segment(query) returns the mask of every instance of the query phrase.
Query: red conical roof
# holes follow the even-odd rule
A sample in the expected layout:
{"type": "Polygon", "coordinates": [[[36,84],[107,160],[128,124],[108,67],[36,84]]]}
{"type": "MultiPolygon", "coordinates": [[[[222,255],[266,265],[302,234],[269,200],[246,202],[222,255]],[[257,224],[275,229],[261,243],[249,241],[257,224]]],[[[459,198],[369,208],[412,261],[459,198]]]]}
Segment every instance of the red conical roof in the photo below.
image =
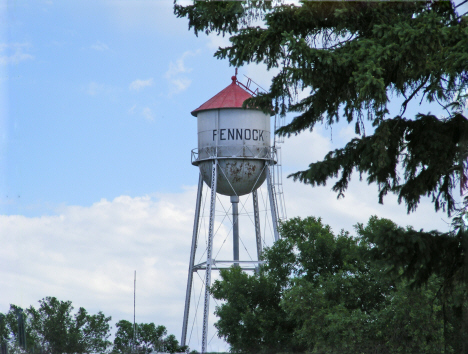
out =
{"type": "Polygon", "coordinates": [[[236,76],[232,76],[232,83],[220,92],[190,113],[196,117],[198,112],[206,110],[216,109],[223,108],[242,108],[242,105],[245,100],[253,96],[240,87],[237,83],[236,76]]]}

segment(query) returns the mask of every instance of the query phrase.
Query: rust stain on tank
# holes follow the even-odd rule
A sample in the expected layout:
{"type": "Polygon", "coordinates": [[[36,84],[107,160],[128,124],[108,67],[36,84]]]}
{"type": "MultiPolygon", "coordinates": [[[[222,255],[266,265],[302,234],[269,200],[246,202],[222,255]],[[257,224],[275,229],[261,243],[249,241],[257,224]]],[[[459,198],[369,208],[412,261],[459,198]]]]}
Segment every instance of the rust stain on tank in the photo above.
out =
{"type": "Polygon", "coordinates": [[[235,182],[240,182],[242,179],[242,163],[240,167],[239,165],[238,167],[237,162],[230,162],[226,163],[226,168],[228,172],[228,176],[232,176],[232,181],[235,182]]]}
{"type": "Polygon", "coordinates": [[[252,175],[254,175],[257,168],[257,165],[254,164],[246,163],[247,177],[252,177],[252,175]]]}

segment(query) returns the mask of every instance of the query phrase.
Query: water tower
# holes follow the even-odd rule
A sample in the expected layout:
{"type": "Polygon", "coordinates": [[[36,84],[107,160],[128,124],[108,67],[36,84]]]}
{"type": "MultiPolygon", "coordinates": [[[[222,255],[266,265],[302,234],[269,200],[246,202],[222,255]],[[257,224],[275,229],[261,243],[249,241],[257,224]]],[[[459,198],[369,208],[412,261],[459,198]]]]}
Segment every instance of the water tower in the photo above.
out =
{"type": "Polygon", "coordinates": [[[262,244],[257,190],[266,180],[274,241],[278,240],[278,208],[273,169],[276,163],[276,148],[270,142],[271,129],[270,116],[255,108],[242,109],[245,100],[253,96],[255,92],[249,89],[249,84],[243,85],[233,75],[231,84],[192,112],[193,116],[197,117],[198,133],[198,149],[192,150],[192,164],[200,170],[188,275],[181,344],[186,345],[193,277],[194,272],[205,270],[204,310],[203,314],[202,353],[206,353],[210,294],[208,290],[211,284],[211,271],[229,267],[235,265],[245,270],[254,270],[259,266],[262,244]],[[230,197],[232,213],[232,239],[233,251],[231,260],[217,260],[213,258],[213,241],[217,193],[230,197]],[[257,260],[249,261],[239,259],[239,196],[248,195],[252,196],[257,260]],[[206,255],[206,261],[195,265],[195,256],[199,230],[200,210],[204,182],[210,187],[210,206],[206,255]]]}

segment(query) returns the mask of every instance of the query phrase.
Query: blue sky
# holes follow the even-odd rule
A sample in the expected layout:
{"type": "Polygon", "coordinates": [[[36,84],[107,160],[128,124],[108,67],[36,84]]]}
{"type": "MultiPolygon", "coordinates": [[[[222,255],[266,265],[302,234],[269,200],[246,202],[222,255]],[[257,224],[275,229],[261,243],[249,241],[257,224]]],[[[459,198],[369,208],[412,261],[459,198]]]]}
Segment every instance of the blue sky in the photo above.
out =
{"type": "MultiPolygon", "coordinates": [[[[228,44],[227,39],[213,35],[197,37],[187,30],[187,20],[173,17],[171,0],[98,0],[94,1],[8,0],[0,3],[0,86],[0,263],[0,312],[7,312],[10,303],[26,307],[46,296],[56,296],[94,312],[101,310],[115,321],[133,318],[133,272],[137,269],[137,322],[153,322],[167,326],[170,333],[180,337],[198,172],[190,163],[190,151],[197,146],[196,119],[189,113],[231,83],[234,70],[225,62],[212,57],[217,46],[228,44]]],[[[412,225],[418,228],[447,230],[449,221],[443,213],[434,214],[432,205],[426,200],[411,216],[389,195],[383,205],[378,204],[376,188],[354,179],[344,199],[338,201],[330,186],[311,188],[291,181],[283,176],[287,216],[320,216],[337,231],[343,228],[350,231],[357,222],[366,222],[371,215],[390,218],[402,225],[412,225]]],[[[354,136],[354,127],[343,124],[330,129],[322,127],[287,140],[282,146],[284,175],[303,168],[354,136]]],[[[268,87],[271,76],[262,66],[250,65],[239,69],[239,79],[247,75],[264,87],[268,87]]],[[[223,237],[229,236],[229,227],[220,224],[220,236],[217,246],[224,247],[223,237]]],[[[208,350],[221,350],[227,347],[215,337],[208,350]]],[[[195,338],[190,347],[200,349],[195,338]]]]}
{"type": "Polygon", "coordinates": [[[6,192],[1,195],[2,212],[6,214],[23,213],[29,215],[41,215],[44,211],[60,204],[89,205],[103,197],[111,199],[124,193],[133,196],[160,191],[178,191],[181,185],[190,181],[187,172],[196,179],[196,169],[181,165],[190,157],[189,151],[196,145],[196,120],[187,113],[194,109],[212,93],[228,84],[233,71],[226,64],[214,59],[205,38],[198,39],[186,30],[185,20],[176,19],[172,14],[170,1],[139,2],[134,7],[125,1],[72,2],[8,1],[6,13],[8,21],[5,38],[8,45],[1,54],[9,61],[3,81],[8,93],[8,110],[6,148],[6,192]],[[179,173],[182,167],[188,167],[186,173],[179,173]]]}

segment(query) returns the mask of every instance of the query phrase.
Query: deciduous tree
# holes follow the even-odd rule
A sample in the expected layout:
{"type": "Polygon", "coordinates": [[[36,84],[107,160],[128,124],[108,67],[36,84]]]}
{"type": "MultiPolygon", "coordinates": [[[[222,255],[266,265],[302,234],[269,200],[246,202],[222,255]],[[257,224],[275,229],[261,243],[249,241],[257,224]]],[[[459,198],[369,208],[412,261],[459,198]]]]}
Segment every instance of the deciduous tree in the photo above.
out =
{"type": "MultiPolygon", "coordinates": [[[[24,329],[26,345],[20,345],[29,352],[38,352],[55,354],[68,353],[106,353],[112,343],[108,339],[110,335],[110,317],[106,317],[101,311],[94,315],[89,314],[82,306],[74,313],[71,301],[61,301],[54,297],[47,297],[39,301],[40,305],[37,309],[31,306],[24,312],[24,329]]],[[[11,304],[10,311],[6,314],[2,333],[2,338],[7,341],[11,349],[17,347],[17,343],[21,343],[19,336],[19,330],[17,314],[19,308],[11,304]]]]}
{"type": "Polygon", "coordinates": [[[114,343],[113,353],[137,353],[146,354],[162,352],[176,353],[186,351],[187,346],[180,346],[174,335],[167,335],[166,327],[161,325],[156,326],[154,323],[145,323],[135,324],[136,332],[134,336],[134,325],[130,322],[126,320],[120,320],[116,325],[117,330],[114,343]]]}
{"type": "Polygon", "coordinates": [[[220,318],[216,325],[220,334],[230,345],[234,352],[249,353],[309,352],[326,354],[339,353],[427,353],[460,352],[463,341],[460,330],[460,300],[464,291],[459,288],[449,294],[440,291],[445,278],[433,273],[423,287],[412,287],[410,281],[388,272],[388,264],[374,255],[383,251],[372,243],[369,235],[379,228],[390,228],[394,231],[400,229],[389,220],[372,218],[367,226],[358,226],[358,235],[353,237],[345,232],[336,235],[318,219],[310,218],[303,219],[295,218],[284,223],[281,228],[282,239],[265,252],[266,263],[258,274],[248,275],[235,268],[222,272],[222,280],[214,283],[212,290],[214,298],[227,301],[216,309],[216,313],[220,318]]]}

